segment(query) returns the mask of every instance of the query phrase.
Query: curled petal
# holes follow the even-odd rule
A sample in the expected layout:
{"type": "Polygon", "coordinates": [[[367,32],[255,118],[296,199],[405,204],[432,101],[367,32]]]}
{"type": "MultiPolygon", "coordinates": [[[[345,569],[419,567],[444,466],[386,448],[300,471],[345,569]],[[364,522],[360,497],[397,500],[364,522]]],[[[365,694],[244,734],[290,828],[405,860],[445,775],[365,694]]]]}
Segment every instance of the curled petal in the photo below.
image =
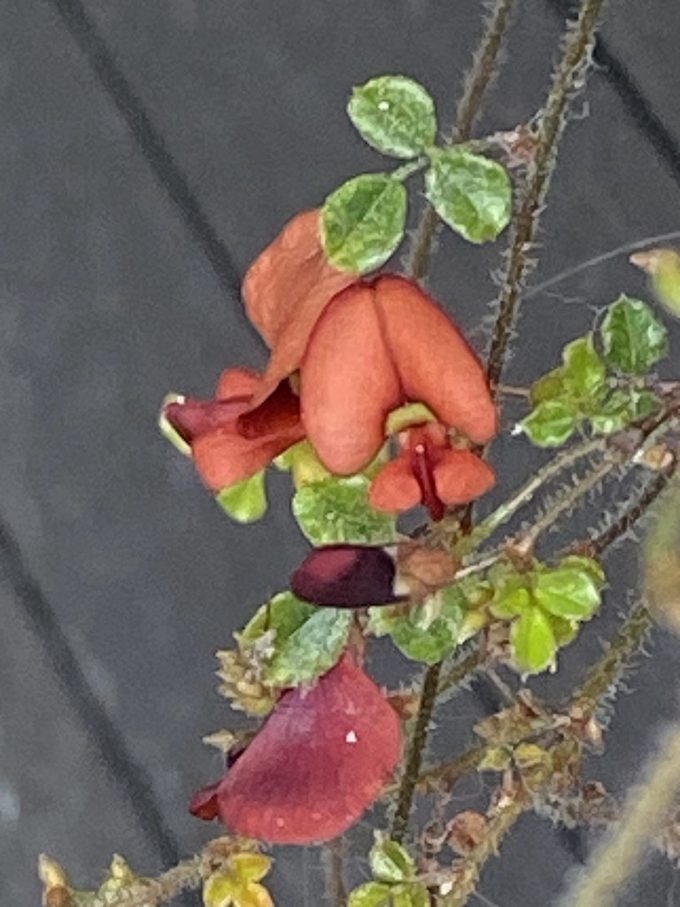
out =
{"type": "Polygon", "coordinates": [[[434,469],[435,484],[438,496],[444,503],[453,505],[466,503],[475,499],[490,490],[495,485],[495,474],[492,468],[479,457],[470,451],[464,450],[450,450],[441,454],[439,461],[434,469]]]}
{"type": "Polygon", "coordinates": [[[321,244],[318,209],[301,212],[287,224],[279,235],[261,254],[247,272],[243,285],[243,296],[247,314],[272,350],[272,356],[254,403],[258,403],[279,383],[298,368],[312,330],[320,314],[335,294],[352,282],[353,276],[337,270],[328,263],[321,244]]]}
{"type": "Polygon", "coordinates": [[[262,376],[253,370],[241,368],[226,369],[221,375],[216,389],[215,398],[219,400],[232,397],[247,397],[250,399],[258,390],[262,380],[262,376]]]}
{"type": "Polygon", "coordinates": [[[218,790],[223,780],[217,782],[207,786],[196,793],[192,798],[189,805],[189,811],[196,817],[207,821],[211,821],[218,818],[219,814],[218,799],[218,790]]]}
{"type": "Polygon", "coordinates": [[[198,438],[222,428],[233,428],[239,416],[250,407],[250,396],[233,398],[228,400],[217,400],[203,401],[185,397],[182,402],[172,402],[165,407],[164,415],[168,422],[187,443],[193,444],[198,438]]]}
{"type": "Polygon", "coordinates": [[[303,420],[310,440],[324,465],[332,472],[343,475],[358,472],[370,462],[383,444],[385,417],[400,401],[400,388],[398,378],[383,337],[383,330],[374,303],[372,286],[356,283],[336,296],[321,316],[311,336],[302,365],[301,402],[303,420]]]}
{"type": "Polygon", "coordinates": [[[383,467],[373,481],[368,496],[371,506],[377,510],[385,512],[400,512],[416,506],[421,502],[422,495],[420,487],[412,472],[409,460],[405,457],[399,457],[383,467]]]}
{"type": "Polygon", "coordinates": [[[298,688],[285,693],[244,754],[229,772],[217,791],[220,818],[233,833],[274,843],[303,844],[331,839],[342,833],[374,802],[398,761],[401,749],[399,719],[371,679],[346,656],[310,689],[298,688]]]}
{"type": "Polygon", "coordinates": [[[403,389],[409,399],[423,402],[433,410],[441,422],[456,427],[476,443],[486,443],[496,433],[497,413],[489,392],[486,376],[480,361],[465,339],[435,302],[414,283],[401,277],[385,274],[375,281],[376,304],[382,315],[386,340],[399,373],[403,389]]]}
{"type": "Polygon", "coordinates": [[[389,551],[382,547],[345,544],[322,546],[311,552],[293,574],[291,580],[291,589],[296,596],[321,606],[342,607],[360,607],[397,601],[394,586],[396,569],[394,560],[389,551]]]}

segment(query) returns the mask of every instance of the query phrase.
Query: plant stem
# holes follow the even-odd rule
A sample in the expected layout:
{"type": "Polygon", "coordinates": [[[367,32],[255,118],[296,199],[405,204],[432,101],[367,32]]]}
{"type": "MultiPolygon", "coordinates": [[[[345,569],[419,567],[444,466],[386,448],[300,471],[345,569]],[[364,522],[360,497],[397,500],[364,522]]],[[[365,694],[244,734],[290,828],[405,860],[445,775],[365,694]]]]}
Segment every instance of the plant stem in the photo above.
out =
{"type": "MultiPolygon", "coordinates": [[[[498,73],[499,55],[516,0],[497,0],[487,22],[481,42],[474,55],[471,69],[466,79],[463,94],[458,104],[455,120],[456,124],[450,136],[446,137],[446,143],[465,142],[470,139],[485,96],[498,73]]],[[[418,280],[423,278],[428,269],[432,250],[432,245],[439,221],[435,210],[428,204],[425,208],[417,227],[407,271],[418,280]]]]}
{"type": "Polygon", "coordinates": [[[442,662],[438,662],[427,669],[424,676],[421,698],[419,708],[406,762],[399,788],[395,810],[391,825],[390,837],[399,842],[403,840],[407,827],[414,795],[420,772],[428,735],[429,727],[438,693],[442,662]]]}
{"type": "Polygon", "coordinates": [[[473,550],[485,541],[523,506],[531,501],[536,492],[566,469],[572,466],[581,459],[606,449],[606,439],[598,438],[584,441],[562,451],[535,473],[517,492],[477,525],[470,534],[462,539],[456,553],[464,554],[473,550]]]}
{"type": "Polygon", "coordinates": [[[185,891],[198,888],[204,879],[205,861],[203,855],[197,855],[180,863],[151,880],[145,880],[128,887],[124,887],[114,894],[108,892],[105,898],[93,893],[92,897],[86,896],[78,901],[79,907],[156,907],[172,900],[185,891]]]}
{"type": "Polygon", "coordinates": [[[557,150],[566,122],[569,105],[584,83],[598,21],[605,0],[583,0],[576,23],[569,26],[563,55],[554,73],[552,86],[538,123],[535,157],[519,200],[519,206],[512,225],[507,266],[499,299],[497,316],[489,352],[487,371],[492,390],[498,385],[504,368],[507,350],[514,325],[524,283],[534,264],[529,252],[535,241],[540,214],[554,168],[557,150]]]}

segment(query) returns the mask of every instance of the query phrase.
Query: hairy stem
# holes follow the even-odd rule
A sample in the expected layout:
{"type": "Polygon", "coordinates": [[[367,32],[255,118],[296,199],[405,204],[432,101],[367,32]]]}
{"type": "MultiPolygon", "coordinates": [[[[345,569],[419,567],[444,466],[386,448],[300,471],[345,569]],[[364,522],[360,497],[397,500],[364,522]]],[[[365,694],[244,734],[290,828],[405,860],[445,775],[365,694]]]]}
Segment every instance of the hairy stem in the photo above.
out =
{"type": "Polygon", "coordinates": [[[326,875],[326,882],[327,904],[331,907],[346,907],[347,899],[347,891],[344,872],[345,842],[341,835],[327,843],[324,848],[324,852],[326,875]]]}
{"type": "Polygon", "coordinates": [[[568,31],[563,55],[554,73],[551,89],[538,122],[535,156],[519,200],[519,206],[512,225],[507,265],[499,300],[496,321],[489,352],[487,372],[493,390],[499,382],[504,368],[507,350],[515,321],[524,283],[533,266],[529,252],[535,241],[540,214],[555,164],[557,149],[565,127],[570,103],[584,83],[599,17],[605,0],[583,0],[578,18],[568,31]]]}
{"type": "MultiPolygon", "coordinates": [[[[474,125],[480,111],[484,97],[497,75],[500,52],[516,0],[497,0],[488,21],[480,44],[474,55],[471,69],[466,79],[463,94],[458,104],[454,129],[446,139],[446,143],[465,142],[471,138],[474,125]]],[[[431,206],[427,205],[417,226],[410,258],[406,269],[415,279],[422,279],[428,269],[432,250],[432,246],[438,224],[438,216],[431,206]]]]}
{"type": "Polygon", "coordinates": [[[81,907],[156,907],[172,900],[185,891],[198,888],[202,883],[206,866],[204,856],[197,855],[180,863],[151,880],[146,880],[121,889],[114,894],[110,892],[104,897],[100,897],[95,893],[90,897],[86,896],[78,902],[81,907]]]}

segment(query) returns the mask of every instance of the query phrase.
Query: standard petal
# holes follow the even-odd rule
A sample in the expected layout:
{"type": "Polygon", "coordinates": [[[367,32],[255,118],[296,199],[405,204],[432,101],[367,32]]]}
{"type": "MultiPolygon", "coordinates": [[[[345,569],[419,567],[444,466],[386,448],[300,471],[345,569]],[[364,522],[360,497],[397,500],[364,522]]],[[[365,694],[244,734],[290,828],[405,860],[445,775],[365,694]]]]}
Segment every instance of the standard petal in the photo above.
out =
{"type": "Polygon", "coordinates": [[[371,506],[380,511],[397,513],[414,507],[421,503],[421,489],[411,470],[409,461],[407,456],[400,456],[383,467],[372,482],[368,496],[371,506]]]}
{"type": "Polygon", "coordinates": [[[384,442],[385,416],[400,403],[400,386],[384,340],[380,321],[375,307],[373,286],[365,283],[356,283],[335,297],[318,321],[310,339],[301,369],[301,404],[303,421],[310,440],[323,464],[332,472],[343,475],[358,472],[372,460],[384,442]]]}
{"type": "Polygon", "coordinates": [[[385,274],[375,282],[376,303],[383,318],[385,335],[405,393],[410,400],[424,403],[431,408],[442,422],[463,432],[475,443],[485,443],[495,434],[497,426],[497,412],[490,395],[484,370],[476,354],[440,307],[414,283],[404,278],[385,274]]]}
{"type": "Polygon", "coordinates": [[[492,468],[479,457],[470,451],[462,450],[451,450],[442,453],[437,464],[434,469],[435,484],[438,496],[444,503],[453,505],[466,503],[475,499],[490,490],[495,485],[495,474],[492,468]]]}
{"type": "Polygon", "coordinates": [[[321,244],[319,225],[319,210],[301,212],[287,224],[279,235],[258,257],[245,276],[242,291],[247,314],[272,350],[272,355],[255,402],[259,402],[275,386],[299,367],[310,334],[320,314],[335,294],[356,279],[351,275],[337,270],[328,263],[321,244]]]}
{"type": "Polygon", "coordinates": [[[232,833],[275,843],[302,844],[331,839],[342,833],[373,803],[398,762],[401,748],[399,718],[371,679],[346,656],[310,689],[298,688],[285,693],[244,754],[230,771],[218,791],[220,817],[232,833]]]}

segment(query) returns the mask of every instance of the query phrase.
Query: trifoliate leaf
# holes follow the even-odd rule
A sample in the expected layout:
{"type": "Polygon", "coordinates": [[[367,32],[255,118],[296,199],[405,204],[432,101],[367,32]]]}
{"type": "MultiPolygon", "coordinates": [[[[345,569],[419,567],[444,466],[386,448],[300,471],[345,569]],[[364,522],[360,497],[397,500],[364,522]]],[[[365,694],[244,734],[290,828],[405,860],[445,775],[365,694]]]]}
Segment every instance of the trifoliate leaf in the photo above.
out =
{"type": "Polygon", "coordinates": [[[350,893],[348,901],[348,907],[390,907],[391,891],[391,885],[377,882],[368,882],[355,889],[350,893]]]}
{"type": "Polygon", "coordinates": [[[563,369],[560,367],[550,372],[543,376],[530,387],[530,401],[533,407],[548,400],[553,400],[562,398],[566,396],[563,369]]]}
{"type": "Polygon", "coordinates": [[[536,573],[534,577],[533,592],[534,599],[544,608],[552,614],[567,619],[585,620],[592,616],[600,602],[600,591],[590,572],[567,566],[536,573]]]}
{"type": "Polygon", "coordinates": [[[667,330],[644,301],[621,295],[617,301],[610,306],[600,329],[605,358],[612,367],[625,374],[641,376],[645,374],[661,359],[667,355],[669,347],[667,330]]]}
{"type": "Polygon", "coordinates": [[[407,191],[399,181],[384,173],[362,174],[349,180],[326,198],[322,211],[322,240],[327,257],[331,264],[343,271],[360,274],[379,268],[393,253],[403,238],[407,207],[407,191]]]}
{"type": "Polygon", "coordinates": [[[334,477],[304,485],[298,489],[293,498],[292,509],[302,531],[314,546],[338,542],[357,543],[369,543],[388,542],[395,538],[396,526],[394,519],[373,509],[369,504],[367,495],[370,483],[366,477],[360,475],[347,478],[334,477]]]}
{"type": "Polygon", "coordinates": [[[414,860],[402,845],[392,840],[382,840],[375,843],[370,852],[369,858],[372,875],[378,881],[391,883],[404,882],[414,877],[416,869],[414,860]]]}
{"type": "Polygon", "coordinates": [[[352,617],[352,611],[329,608],[315,609],[315,613],[288,637],[279,648],[277,645],[275,653],[264,671],[265,680],[271,685],[280,687],[295,686],[315,679],[335,665],[346,644],[352,617]]]}
{"type": "Polygon", "coordinates": [[[563,353],[562,379],[567,397],[581,404],[580,408],[586,410],[597,404],[605,388],[606,382],[606,370],[603,362],[594,348],[592,333],[571,342],[565,346],[563,353]]]}
{"type": "Polygon", "coordinates": [[[402,75],[387,75],[371,79],[362,86],[355,87],[347,109],[350,119],[364,140],[374,148],[384,154],[407,159],[418,156],[435,141],[437,126],[434,102],[426,90],[417,82],[402,75]]]}
{"type": "Polygon", "coordinates": [[[389,607],[376,607],[370,609],[371,626],[376,636],[390,635],[396,646],[410,659],[428,664],[433,664],[441,660],[455,650],[459,643],[459,635],[463,624],[465,600],[463,593],[453,585],[431,597],[426,605],[417,605],[405,610],[403,606],[389,607]]]}
{"type": "Polygon", "coordinates": [[[235,521],[245,524],[259,520],[267,510],[267,500],[265,486],[265,472],[261,471],[253,476],[226,488],[222,490],[216,495],[216,499],[221,508],[235,521]]]}
{"type": "Polygon", "coordinates": [[[570,405],[560,400],[547,400],[538,405],[520,424],[522,429],[532,443],[536,446],[546,448],[559,446],[566,442],[576,429],[578,422],[578,417],[570,405]]]}
{"type": "Polygon", "coordinates": [[[557,646],[549,617],[538,607],[534,606],[525,610],[511,626],[511,642],[513,659],[518,668],[523,672],[530,673],[539,673],[553,664],[557,646]]]}
{"type": "Polygon", "coordinates": [[[509,223],[512,205],[512,189],[508,174],[501,165],[485,157],[460,148],[453,147],[432,152],[432,164],[425,177],[427,198],[443,221],[470,242],[479,243],[495,239],[509,223]]]}
{"type": "Polygon", "coordinates": [[[267,889],[258,882],[268,873],[271,866],[271,860],[262,854],[254,853],[238,853],[229,857],[225,866],[213,872],[205,881],[203,887],[203,902],[206,907],[274,907],[274,903],[267,889]]]}

